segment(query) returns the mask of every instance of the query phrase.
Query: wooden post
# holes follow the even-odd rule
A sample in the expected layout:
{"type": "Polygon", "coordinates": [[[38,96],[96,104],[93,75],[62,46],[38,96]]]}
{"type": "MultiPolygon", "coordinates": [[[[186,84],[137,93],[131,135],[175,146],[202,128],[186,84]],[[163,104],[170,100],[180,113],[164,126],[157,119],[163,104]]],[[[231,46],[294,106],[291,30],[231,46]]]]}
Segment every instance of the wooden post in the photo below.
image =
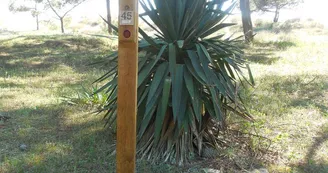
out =
{"type": "Polygon", "coordinates": [[[137,86],[138,64],[138,0],[119,0],[119,48],[118,53],[119,57],[118,64],[118,94],[117,138],[117,173],[135,173],[136,144],[136,125],[137,103],[137,86]]]}

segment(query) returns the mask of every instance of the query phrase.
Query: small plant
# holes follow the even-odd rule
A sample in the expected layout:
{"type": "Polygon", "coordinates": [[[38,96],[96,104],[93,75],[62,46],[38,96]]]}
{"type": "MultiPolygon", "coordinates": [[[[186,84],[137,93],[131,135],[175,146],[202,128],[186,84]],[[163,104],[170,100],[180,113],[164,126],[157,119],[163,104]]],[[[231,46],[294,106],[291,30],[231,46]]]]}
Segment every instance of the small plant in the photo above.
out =
{"type": "Polygon", "coordinates": [[[70,104],[77,105],[84,105],[101,107],[105,105],[106,104],[107,96],[105,92],[95,92],[100,88],[98,88],[94,86],[93,87],[89,89],[82,86],[82,91],[77,91],[76,97],[63,97],[63,101],[64,101],[70,104]]]}

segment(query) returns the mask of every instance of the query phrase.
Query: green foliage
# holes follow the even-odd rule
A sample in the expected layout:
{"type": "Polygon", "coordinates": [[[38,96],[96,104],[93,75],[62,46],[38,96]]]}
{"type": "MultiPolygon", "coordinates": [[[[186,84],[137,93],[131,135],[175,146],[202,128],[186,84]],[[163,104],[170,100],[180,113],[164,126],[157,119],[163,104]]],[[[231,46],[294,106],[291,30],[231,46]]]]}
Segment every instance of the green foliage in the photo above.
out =
{"type": "MultiPolygon", "coordinates": [[[[141,0],[140,4],[146,13],[139,15],[157,34],[149,35],[141,29],[139,31],[143,38],[139,43],[138,111],[138,120],[137,124],[138,136],[138,153],[141,157],[154,161],[167,161],[182,164],[197,155],[201,156],[204,147],[216,147],[215,132],[225,127],[226,112],[231,111],[247,119],[251,119],[240,101],[237,89],[238,81],[248,81],[241,71],[248,69],[242,57],[243,53],[239,48],[240,40],[231,38],[223,39],[224,35],[216,35],[216,32],[233,24],[223,22],[234,7],[234,4],[225,11],[221,11],[224,1],[189,0],[169,0],[165,1],[155,0],[152,4],[151,0],[141,0]]],[[[117,114],[117,65],[96,81],[110,80],[96,92],[106,91],[108,95],[107,104],[102,111],[107,111],[105,117],[109,126],[115,122],[117,114]]],[[[117,62],[117,52],[110,56],[110,62],[117,62]]]]}
{"type": "Polygon", "coordinates": [[[265,12],[269,12],[273,9],[281,9],[287,7],[295,6],[303,2],[303,0],[253,0],[254,3],[257,10],[263,11],[265,12]]]}
{"type": "Polygon", "coordinates": [[[50,8],[55,14],[58,18],[63,18],[71,11],[86,0],[46,0],[46,6],[50,8]]]}
{"type": "Polygon", "coordinates": [[[99,92],[95,94],[92,93],[95,93],[98,89],[100,89],[95,86],[94,86],[91,88],[86,88],[82,86],[82,91],[77,91],[75,97],[63,97],[62,99],[63,101],[73,105],[81,105],[94,106],[98,106],[98,107],[106,104],[106,96],[105,92],[99,92]]]}
{"type": "Polygon", "coordinates": [[[52,6],[58,9],[63,9],[67,7],[68,6],[75,5],[80,3],[86,0],[47,0],[49,4],[50,2],[52,6]]]}
{"type": "Polygon", "coordinates": [[[253,5],[257,11],[268,12],[274,12],[275,14],[275,16],[273,20],[274,23],[277,23],[279,19],[280,10],[284,8],[297,6],[299,4],[303,2],[303,0],[253,0],[253,5]]]}
{"type": "Polygon", "coordinates": [[[75,8],[85,1],[87,0],[46,0],[46,6],[52,10],[55,14],[59,20],[61,25],[61,32],[63,33],[65,32],[64,27],[64,19],[67,15],[69,13],[75,8]]]}
{"type": "Polygon", "coordinates": [[[9,4],[9,9],[10,11],[15,13],[18,12],[31,12],[31,14],[34,18],[35,17],[41,13],[43,11],[42,8],[38,7],[39,5],[40,7],[43,1],[44,0],[29,0],[25,1],[19,0],[11,0],[9,4]]]}

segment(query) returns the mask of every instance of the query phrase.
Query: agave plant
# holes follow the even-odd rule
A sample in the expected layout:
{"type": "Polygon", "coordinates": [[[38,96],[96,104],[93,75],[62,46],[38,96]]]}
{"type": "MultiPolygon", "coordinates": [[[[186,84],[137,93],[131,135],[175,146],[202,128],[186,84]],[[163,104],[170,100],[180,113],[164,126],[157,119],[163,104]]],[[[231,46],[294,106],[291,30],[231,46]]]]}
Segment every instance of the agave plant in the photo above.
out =
{"type": "MultiPolygon", "coordinates": [[[[237,87],[241,81],[248,81],[243,73],[243,69],[250,70],[242,57],[242,52],[238,46],[241,40],[227,38],[223,39],[225,35],[217,35],[218,31],[234,24],[224,23],[224,19],[228,16],[233,8],[234,4],[224,11],[221,10],[225,0],[139,0],[145,12],[139,17],[152,28],[155,33],[148,36],[140,27],[139,31],[143,38],[139,41],[139,53],[138,100],[137,130],[138,148],[139,156],[155,161],[157,160],[175,162],[181,164],[189,160],[196,155],[202,155],[204,147],[217,147],[215,131],[224,127],[227,111],[231,111],[244,118],[251,119],[250,115],[245,110],[239,97],[237,87]]],[[[108,127],[114,124],[117,114],[117,66],[114,66],[111,70],[96,81],[110,80],[98,91],[107,90],[108,95],[107,104],[101,111],[107,111],[105,117],[108,127]]],[[[117,62],[117,52],[110,56],[112,62],[117,62]]]]}

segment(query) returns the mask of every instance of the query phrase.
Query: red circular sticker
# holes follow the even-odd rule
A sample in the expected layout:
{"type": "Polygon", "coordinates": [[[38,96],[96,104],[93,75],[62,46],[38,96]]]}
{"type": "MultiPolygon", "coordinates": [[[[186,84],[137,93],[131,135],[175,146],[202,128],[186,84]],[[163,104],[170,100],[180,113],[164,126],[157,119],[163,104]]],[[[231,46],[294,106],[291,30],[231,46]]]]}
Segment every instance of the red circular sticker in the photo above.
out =
{"type": "Polygon", "coordinates": [[[129,30],[125,30],[123,34],[125,38],[130,38],[131,36],[131,32],[129,30]]]}

